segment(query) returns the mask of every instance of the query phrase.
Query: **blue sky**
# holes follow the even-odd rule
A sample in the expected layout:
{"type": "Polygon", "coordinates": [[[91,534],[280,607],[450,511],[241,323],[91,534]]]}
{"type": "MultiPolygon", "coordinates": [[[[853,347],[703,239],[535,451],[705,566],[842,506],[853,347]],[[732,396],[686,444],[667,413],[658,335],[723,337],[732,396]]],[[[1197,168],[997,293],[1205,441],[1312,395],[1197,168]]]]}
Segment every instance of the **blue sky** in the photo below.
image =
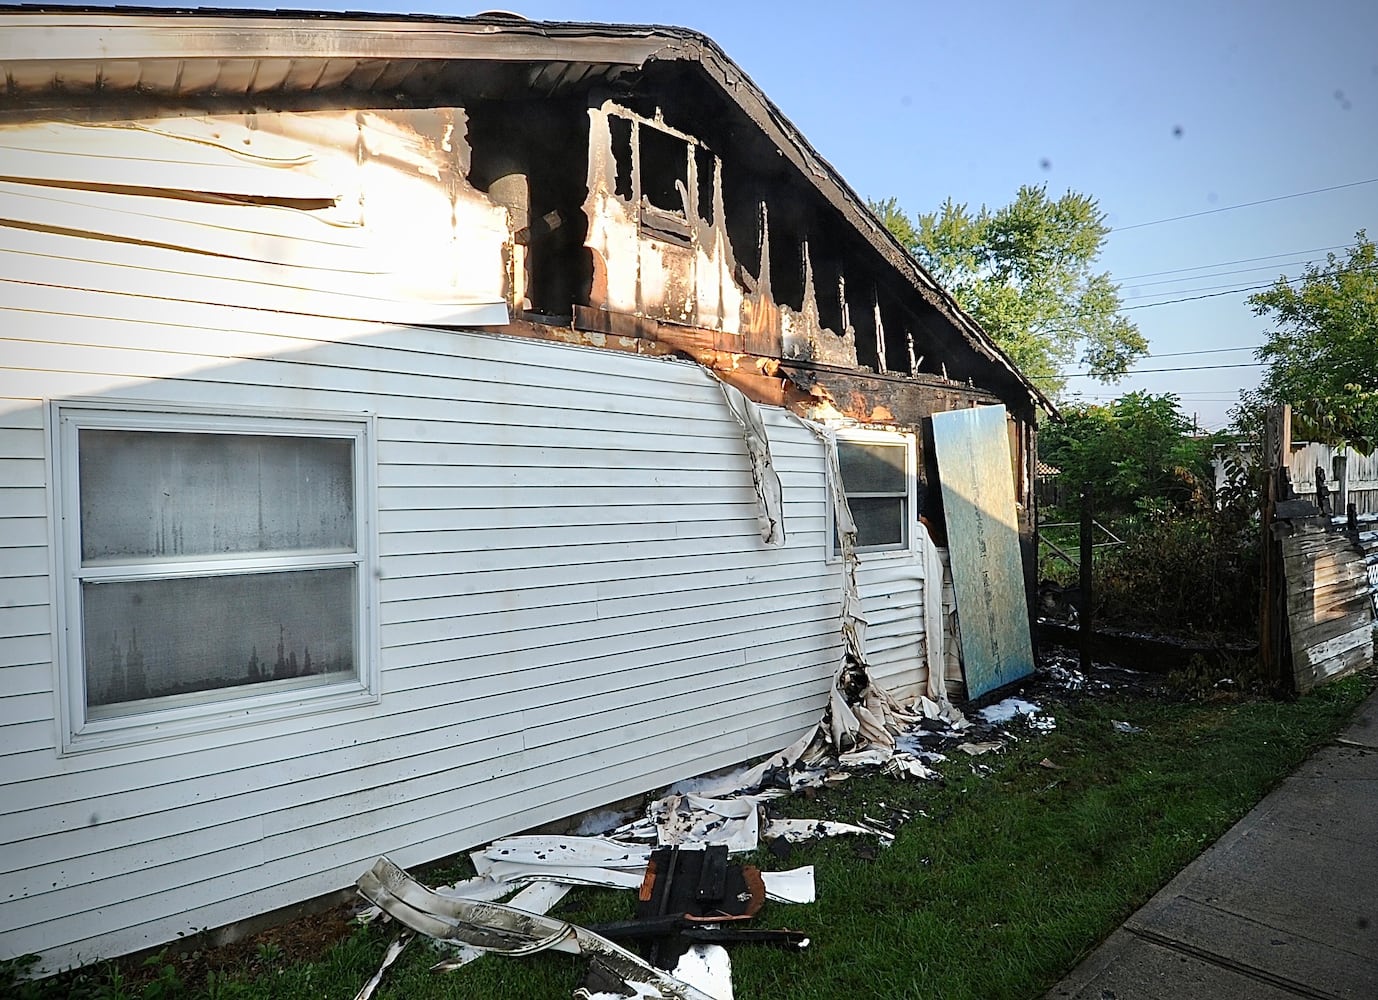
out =
{"type": "MultiPolygon", "coordinates": [[[[859,193],[872,199],[894,195],[911,214],[936,208],[947,196],[972,205],[1006,203],[1022,183],[1046,183],[1054,196],[1070,188],[1096,197],[1114,227],[1101,262],[1120,282],[1127,308],[1266,282],[1353,242],[1356,229],[1378,235],[1378,6],[1374,0],[1136,2],[867,2],[619,2],[612,0],[502,0],[498,5],[535,19],[677,24],[707,33],[749,74],[859,193]],[[1339,185],[1346,188],[1173,222],[1140,224],[1339,185]]],[[[1258,345],[1267,325],[1249,312],[1243,292],[1131,310],[1156,355],[1258,345]]],[[[1251,352],[1145,358],[1137,367],[1198,369],[1132,377],[1114,388],[1076,377],[1069,384],[1098,400],[1132,388],[1176,392],[1207,429],[1222,425],[1239,388],[1257,384],[1258,367],[1204,369],[1208,366],[1253,362],[1251,352]]],[[[491,8],[431,1],[306,3],[301,7],[468,14],[491,8]]]]}

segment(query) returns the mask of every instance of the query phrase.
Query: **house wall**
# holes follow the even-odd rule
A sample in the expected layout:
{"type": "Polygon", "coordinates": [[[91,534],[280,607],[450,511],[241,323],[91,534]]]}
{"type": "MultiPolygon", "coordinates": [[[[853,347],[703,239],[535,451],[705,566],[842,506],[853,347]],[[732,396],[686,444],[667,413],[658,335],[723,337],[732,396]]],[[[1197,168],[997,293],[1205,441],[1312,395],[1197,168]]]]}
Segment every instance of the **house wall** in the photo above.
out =
{"type": "Polygon", "coordinates": [[[102,294],[50,295],[48,316],[7,307],[5,357],[24,366],[4,370],[4,617],[0,822],[6,844],[0,886],[5,952],[45,951],[51,964],[131,949],[344,887],[380,852],[414,863],[782,746],[817,719],[837,651],[838,571],[822,560],[825,510],[820,446],[779,411],[767,416],[785,489],[789,545],[776,551],[758,541],[749,465],[717,390],[700,371],[683,365],[469,335],[293,320],[295,336],[279,345],[281,319],[229,309],[188,309],[178,318],[201,323],[194,351],[156,348],[177,330],[129,316],[130,304],[102,294]],[[378,415],[378,600],[382,693],[379,705],[61,756],[58,747],[42,398],[68,397],[293,410],[370,411],[378,415]],[[252,341],[254,360],[227,360],[252,341]]]}
{"type": "MultiPolygon", "coordinates": [[[[491,268],[502,266],[502,247],[480,201],[468,203],[475,238],[463,245],[485,269],[473,285],[457,278],[442,298],[406,293],[379,263],[372,304],[341,309],[338,296],[286,294],[324,258],[295,231],[304,221],[283,205],[229,206],[293,265],[209,253],[184,245],[212,230],[180,221],[156,247],[127,239],[148,221],[107,215],[119,191],[94,208],[0,230],[0,843],[0,958],[41,951],[46,970],[164,942],[347,886],[380,853],[412,865],[691,775],[779,749],[818,720],[838,653],[839,566],[828,561],[824,463],[819,440],[782,410],[764,410],[784,491],[788,544],[771,549],[760,542],[748,456],[716,385],[695,365],[384,320],[387,309],[431,323],[481,322],[496,309],[491,268]],[[122,745],[63,753],[57,591],[50,401],[76,399],[280,413],[372,414],[376,428],[376,640],[366,652],[381,668],[377,703],[165,735],[122,745]]],[[[904,622],[919,630],[921,581],[905,570],[900,604],[878,570],[862,585],[884,679],[901,682],[921,647],[904,622]]],[[[453,210],[436,225],[463,236],[452,188],[404,159],[411,198],[445,197],[453,210]]],[[[165,197],[154,207],[172,217],[206,207],[165,197]]],[[[385,264],[366,225],[361,250],[385,264]]],[[[33,191],[10,192],[9,206],[28,205],[33,191]]]]}

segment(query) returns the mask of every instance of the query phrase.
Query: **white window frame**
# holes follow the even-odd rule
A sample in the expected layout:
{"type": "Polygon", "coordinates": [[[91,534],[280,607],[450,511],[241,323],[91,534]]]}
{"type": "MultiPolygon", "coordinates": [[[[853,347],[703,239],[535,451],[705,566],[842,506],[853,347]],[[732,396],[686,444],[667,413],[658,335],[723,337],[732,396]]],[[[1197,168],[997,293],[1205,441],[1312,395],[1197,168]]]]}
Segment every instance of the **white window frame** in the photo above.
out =
{"type": "MultiPolygon", "coordinates": [[[[835,434],[839,452],[839,475],[841,464],[841,449],[844,443],[902,445],[905,450],[905,541],[901,544],[862,546],[856,546],[856,553],[865,559],[906,557],[917,551],[918,514],[917,509],[917,449],[915,436],[911,433],[859,428],[836,429],[835,434]]],[[[835,509],[831,488],[828,492],[828,532],[829,562],[841,560],[841,553],[837,544],[835,509]]],[[[891,496],[895,494],[856,494],[859,498],[870,495],[891,496]]],[[[839,483],[840,490],[846,495],[845,483],[839,483]]]]}
{"type": "Polygon", "coordinates": [[[49,458],[53,487],[50,500],[53,550],[61,753],[68,754],[372,704],[379,700],[379,645],[377,640],[375,543],[376,497],[376,420],[372,414],[226,409],[97,400],[62,400],[49,403],[49,458]],[[78,433],[86,429],[262,435],[351,441],[353,447],[355,550],[347,553],[238,553],[222,558],[184,558],[82,567],[78,433]],[[174,695],[143,713],[89,719],[87,709],[82,583],[93,580],[113,582],[223,576],[277,571],[340,568],[353,565],[356,575],[355,676],[339,682],[308,686],[288,685],[236,695],[227,687],[225,697],[187,702],[174,695]]]}

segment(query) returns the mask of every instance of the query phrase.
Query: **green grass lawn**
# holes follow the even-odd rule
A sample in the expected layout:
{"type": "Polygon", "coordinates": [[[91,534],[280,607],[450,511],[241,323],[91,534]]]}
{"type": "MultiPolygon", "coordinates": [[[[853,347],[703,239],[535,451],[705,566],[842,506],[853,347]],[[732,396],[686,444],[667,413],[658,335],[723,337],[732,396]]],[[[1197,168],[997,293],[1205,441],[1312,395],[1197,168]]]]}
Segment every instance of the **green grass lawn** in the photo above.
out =
{"type": "MultiPolygon", "coordinates": [[[[1202,702],[1108,695],[1042,702],[1058,723],[1052,734],[1025,733],[1005,754],[975,758],[994,772],[978,777],[962,753],[941,766],[946,783],[899,781],[877,776],[853,780],[811,798],[798,796],[775,803],[780,814],[856,820],[898,808],[916,812],[888,850],[869,840],[841,838],[797,847],[784,862],[764,852],[751,860],[764,869],[816,865],[818,902],[801,906],[767,904],[756,925],[806,931],[813,945],[802,953],[757,946],[733,946],[734,987],[739,1000],[800,1000],[844,997],[929,998],[1035,998],[1042,993],[1342,725],[1373,685],[1372,674],[1353,677],[1291,703],[1247,698],[1202,702]],[[1112,720],[1128,721],[1144,731],[1130,736],[1114,731],[1112,720]]],[[[115,966],[86,970],[79,983],[30,985],[31,996],[140,997],[150,1000],[184,997],[348,1000],[374,971],[392,932],[380,927],[359,929],[316,962],[287,964],[260,953],[247,974],[219,973],[207,981],[174,984],[170,975],[143,988],[111,982],[115,966]]],[[[439,997],[531,1000],[567,997],[582,978],[583,959],[551,953],[514,961],[490,956],[453,974],[432,974],[437,955],[427,943],[413,942],[375,996],[411,1000],[439,997]]],[[[631,917],[632,893],[577,889],[554,913],[582,924],[631,917]]],[[[421,873],[431,882],[458,877],[453,867],[421,873]]]]}

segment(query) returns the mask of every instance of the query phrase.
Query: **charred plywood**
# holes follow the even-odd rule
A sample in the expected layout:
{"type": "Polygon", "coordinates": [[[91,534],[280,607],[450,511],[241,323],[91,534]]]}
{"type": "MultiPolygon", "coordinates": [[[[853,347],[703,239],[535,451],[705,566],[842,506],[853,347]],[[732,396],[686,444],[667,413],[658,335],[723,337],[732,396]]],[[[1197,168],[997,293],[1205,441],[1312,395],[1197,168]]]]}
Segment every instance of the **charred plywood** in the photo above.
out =
{"type": "Polygon", "coordinates": [[[673,129],[661,119],[647,119],[610,102],[589,110],[588,198],[583,208],[589,222],[585,244],[594,254],[594,277],[590,305],[607,311],[732,333],[740,331],[743,291],[731,278],[736,266],[723,221],[720,160],[691,136],[673,129]]]}
{"type": "Polygon", "coordinates": [[[590,308],[747,337],[749,351],[762,356],[796,358],[853,366],[858,363],[854,334],[845,326],[840,333],[823,326],[808,239],[795,236],[786,259],[797,262],[800,291],[793,304],[776,299],[772,277],[772,237],[767,203],[758,203],[756,232],[736,234],[738,239],[753,243],[751,255],[759,261],[754,275],[740,262],[729,233],[723,190],[723,160],[700,140],[667,124],[662,116],[646,117],[610,101],[590,110],[587,198],[583,208],[588,224],[585,245],[593,255],[590,308]]]}

